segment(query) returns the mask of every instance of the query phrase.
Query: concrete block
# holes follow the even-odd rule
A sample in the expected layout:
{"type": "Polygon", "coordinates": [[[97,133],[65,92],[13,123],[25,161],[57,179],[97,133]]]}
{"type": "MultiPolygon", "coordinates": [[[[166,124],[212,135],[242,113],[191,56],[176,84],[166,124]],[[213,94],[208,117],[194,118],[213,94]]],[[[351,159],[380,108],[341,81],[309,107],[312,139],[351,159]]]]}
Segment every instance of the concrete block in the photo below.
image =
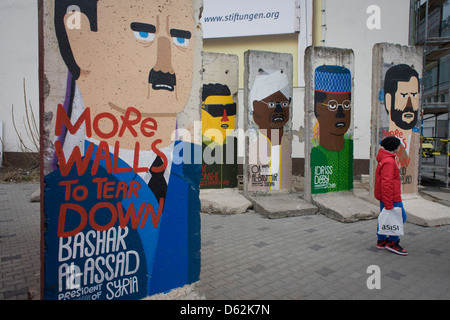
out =
{"type": "Polygon", "coordinates": [[[238,146],[237,135],[235,129],[238,122],[238,81],[239,65],[238,56],[218,53],[203,52],[203,76],[202,109],[202,177],[200,183],[201,189],[211,189],[234,188],[238,187],[238,173],[237,152],[238,146]]]}
{"type": "Polygon", "coordinates": [[[78,2],[79,7],[69,0],[39,0],[40,112],[43,178],[42,189],[42,242],[41,298],[47,300],[76,299],[86,300],[139,299],[181,288],[200,280],[200,216],[199,183],[201,172],[201,130],[200,121],[202,86],[202,30],[200,20],[203,0],[135,1],[118,0],[107,4],[102,1],[78,2]],[[106,248],[99,242],[88,240],[92,236],[123,244],[106,248]],[[106,276],[106,266],[102,261],[109,261],[118,272],[106,276]],[[127,289],[113,292],[112,287],[120,285],[127,289]],[[89,253],[82,248],[93,246],[89,253]],[[99,266],[95,271],[90,267],[95,264],[99,266]]]}
{"type": "Polygon", "coordinates": [[[420,81],[423,77],[422,73],[423,65],[423,47],[408,46],[386,43],[374,44],[372,52],[372,103],[371,126],[370,167],[370,190],[374,189],[374,178],[377,165],[376,158],[381,140],[388,136],[395,136],[400,139],[402,143],[397,157],[399,163],[402,182],[402,194],[417,194],[420,141],[420,118],[421,98],[420,81]]]}
{"type": "Polygon", "coordinates": [[[269,218],[276,218],[317,213],[317,208],[301,199],[298,193],[294,192],[292,186],[292,93],[293,59],[291,54],[250,50],[245,52],[244,99],[244,123],[246,136],[245,147],[244,176],[243,180],[244,188],[243,194],[253,203],[255,211],[269,218]]]}
{"type": "Polygon", "coordinates": [[[450,209],[449,207],[423,198],[419,195],[415,194],[408,194],[402,196],[403,203],[407,216],[407,222],[422,226],[429,227],[433,227],[450,224],[450,209]]]}
{"type": "Polygon", "coordinates": [[[244,194],[248,196],[249,192],[260,191],[284,190],[291,188],[292,163],[291,153],[292,149],[292,91],[293,59],[291,54],[251,50],[244,53],[245,72],[244,77],[244,123],[245,135],[244,186],[244,194]]]}
{"type": "Polygon", "coordinates": [[[201,212],[219,214],[237,214],[245,212],[252,207],[252,203],[246,198],[235,188],[233,189],[228,188],[219,190],[213,189],[207,189],[201,190],[200,194],[201,208],[201,212]]]}
{"type": "Polygon", "coordinates": [[[38,189],[34,191],[30,197],[30,202],[40,202],[40,199],[41,191],[39,187],[38,189]]]}
{"type": "Polygon", "coordinates": [[[228,86],[231,92],[233,100],[237,102],[237,98],[239,87],[238,79],[239,75],[239,56],[232,54],[226,54],[210,52],[203,52],[203,84],[212,83],[220,83],[224,84],[228,86]]]}
{"type": "Polygon", "coordinates": [[[354,68],[354,54],[352,50],[347,49],[324,47],[307,47],[305,54],[305,163],[304,198],[318,207],[320,212],[331,218],[343,222],[352,222],[365,219],[371,219],[377,216],[378,210],[376,206],[353,193],[353,117],[354,109],[360,106],[353,106],[354,68]]]}
{"type": "Polygon", "coordinates": [[[403,46],[396,44],[380,43],[373,46],[372,98],[371,170],[370,189],[373,193],[375,172],[377,164],[376,159],[380,141],[387,136],[395,136],[400,139],[402,143],[397,157],[400,168],[402,184],[402,197],[409,222],[423,226],[433,226],[450,224],[450,214],[448,207],[423,198],[418,193],[418,180],[420,137],[420,116],[421,102],[420,81],[423,77],[422,73],[423,65],[423,47],[403,46]],[[393,112],[394,108],[402,111],[400,113],[393,112]],[[391,97],[395,95],[395,101],[391,97]]]}
{"type": "Polygon", "coordinates": [[[312,203],[316,205],[321,213],[328,217],[341,222],[355,222],[361,220],[368,220],[377,218],[379,213],[379,206],[369,202],[355,195],[350,191],[321,194],[313,195],[312,199],[312,203]]]}
{"type": "Polygon", "coordinates": [[[192,284],[184,286],[180,288],[174,289],[166,293],[162,293],[153,295],[142,300],[204,300],[206,299],[202,291],[201,285],[200,281],[199,281],[192,284]]]}
{"type": "Polygon", "coordinates": [[[368,184],[370,181],[370,175],[366,174],[361,174],[360,178],[360,182],[363,183],[368,184]]]}
{"type": "Polygon", "coordinates": [[[353,99],[352,95],[354,74],[354,55],[352,49],[345,49],[325,47],[308,47],[305,52],[305,183],[304,196],[305,200],[310,201],[313,194],[342,191],[353,189],[353,116],[354,108],[360,107],[352,105],[353,99]]]}
{"type": "Polygon", "coordinates": [[[299,193],[282,192],[280,193],[275,193],[260,195],[253,195],[250,199],[253,204],[253,209],[258,213],[265,217],[272,219],[316,214],[318,210],[317,206],[306,201],[300,197],[299,193]]]}

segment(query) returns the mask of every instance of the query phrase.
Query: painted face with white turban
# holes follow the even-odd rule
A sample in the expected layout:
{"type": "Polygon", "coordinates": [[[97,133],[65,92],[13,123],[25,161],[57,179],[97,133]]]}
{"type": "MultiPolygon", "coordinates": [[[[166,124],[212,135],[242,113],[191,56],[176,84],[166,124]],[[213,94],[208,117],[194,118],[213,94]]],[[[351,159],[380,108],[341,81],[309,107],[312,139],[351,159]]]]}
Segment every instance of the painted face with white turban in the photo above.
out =
{"type": "Polygon", "coordinates": [[[290,87],[287,75],[279,70],[274,71],[269,71],[263,74],[256,76],[250,95],[250,106],[253,111],[253,120],[259,127],[259,129],[282,129],[289,119],[290,104],[291,100],[290,91],[290,87]]]}

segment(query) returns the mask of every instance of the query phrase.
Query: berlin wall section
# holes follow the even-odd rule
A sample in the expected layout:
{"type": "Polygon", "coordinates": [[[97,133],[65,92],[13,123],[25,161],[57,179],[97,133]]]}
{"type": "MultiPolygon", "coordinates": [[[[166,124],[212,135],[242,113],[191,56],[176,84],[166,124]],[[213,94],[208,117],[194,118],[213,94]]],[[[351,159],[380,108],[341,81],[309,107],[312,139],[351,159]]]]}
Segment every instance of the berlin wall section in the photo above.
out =
{"type": "Polygon", "coordinates": [[[244,168],[244,196],[252,202],[254,210],[269,218],[276,218],[312,214],[317,213],[317,207],[303,200],[292,186],[292,83],[293,69],[292,54],[259,51],[247,51],[244,55],[245,60],[244,91],[245,100],[244,105],[245,151],[244,168]]]}
{"type": "Polygon", "coordinates": [[[305,162],[304,199],[316,205],[322,214],[342,222],[352,222],[364,219],[373,219],[379,214],[376,206],[354,195],[353,190],[353,170],[354,108],[359,108],[353,104],[354,80],[354,54],[352,50],[347,49],[324,47],[307,47],[305,54],[305,162]]]}
{"type": "Polygon", "coordinates": [[[388,136],[394,136],[400,139],[401,143],[396,159],[400,172],[401,182],[402,200],[407,216],[408,222],[423,226],[436,226],[450,224],[450,213],[447,206],[422,198],[418,190],[419,178],[420,137],[421,114],[422,108],[421,104],[423,91],[423,59],[424,52],[422,47],[409,46],[387,43],[374,44],[373,50],[372,83],[371,147],[370,172],[370,191],[373,195],[375,171],[377,165],[376,158],[381,140],[388,136]]]}
{"type": "Polygon", "coordinates": [[[326,193],[353,189],[353,114],[352,93],[354,73],[353,69],[354,61],[353,50],[323,47],[307,47],[305,57],[305,173],[305,200],[312,201],[312,194],[326,193]]]}
{"type": "Polygon", "coordinates": [[[200,123],[202,84],[202,33],[199,19],[203,1],[119,0],[107,4],[103,1],[45,0],[39,2],[40,24],[40,64],[41,174],[42,255],[41,284],[41,298],[49,300],[84,299],[127,299],[200,297],[200,206],[199,195],[201,172],[201,128],[193,122],[200,123]]]}
{"type": "Polygon", "coordinates": [[[238,176],[237,150],[238,146],[237,135],[235,131],[238,122],[237,115],[239,114],[237,109],[238,103],[238,83],[239,65],[238,56],[226,54],[207,52],[203,52],[203,78],[202,101],[202,112],[201,116],[202,124],[202,152],[203,156],[202,165],[202,176],[200,184],[201,189],[214,189],[237,188],[238,184],[237,174],[238,176]]]}
{"type": "Polygon", "coordinates": [[[372,87],[372,122],[371,126],[372,132],[370,167],[371,172],[370,189],[373,190],[376,165],[376,156],[382,139],[388,136],[394,136],[400,139],[401,143],[400,151],[397,157],[402,183],[402,194],[416,194],[418,190],[418,175],[420,140],[420,126],[421,96],[423,61],[423,47],[403,46],[394,44],[380,43],[373,46],[372,87]]]}
{"type": "Polygon", "coordinates": [[[278,190],[286,190],[291,188],[292,166],[292,159],[291,155],[292,147],[292,94],[293,58],[290,54],[251,50],[244,53],[245,64],[244,85],[244,129],[246,133],[244,171],[244,195],[253,192],[268,192],[278,190]]]}

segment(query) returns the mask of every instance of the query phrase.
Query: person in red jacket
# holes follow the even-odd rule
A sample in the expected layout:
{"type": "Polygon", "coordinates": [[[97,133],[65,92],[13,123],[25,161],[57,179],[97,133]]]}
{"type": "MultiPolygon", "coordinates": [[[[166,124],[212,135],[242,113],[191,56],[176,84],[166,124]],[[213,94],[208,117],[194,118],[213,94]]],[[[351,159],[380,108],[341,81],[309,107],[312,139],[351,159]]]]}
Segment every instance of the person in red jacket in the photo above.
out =
{"type": "MultiPolygon", "coordinates": [[[[387,137],[381,141],[381,147],[376,158],[378,163],[376,171],[374,195],[376,199],[380,201],[380,212],[385,208],[388,210],[398,207],[402,208],[403,223],[406,221],[406,214],[403,206],[401,194],[401,183],[399,170],[395,158],[400,146],[400,140],[395,137],[387,137]]],[[[377,248],[380,249],[389,249],[388,250],[401,255],[408,255],[407,251],[402,248],[399,244],[399,236],[389,236],[378,234],[378,227],[377,229],[377,248]]]]}

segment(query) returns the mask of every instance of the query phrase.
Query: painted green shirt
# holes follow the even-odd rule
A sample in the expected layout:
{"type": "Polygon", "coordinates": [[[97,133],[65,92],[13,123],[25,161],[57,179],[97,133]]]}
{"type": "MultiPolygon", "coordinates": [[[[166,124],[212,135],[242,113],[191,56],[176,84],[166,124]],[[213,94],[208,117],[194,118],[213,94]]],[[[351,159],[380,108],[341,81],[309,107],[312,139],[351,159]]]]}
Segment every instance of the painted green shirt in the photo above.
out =
{"type": "Polygon", "coordinates": [[[353,189],[353,140],[347,139],[345,141],[344,148],[340,151],[331,151],[326,149],[320,145],[311,149],[311,193],[314,194],[349,190],[353,189]]]}

